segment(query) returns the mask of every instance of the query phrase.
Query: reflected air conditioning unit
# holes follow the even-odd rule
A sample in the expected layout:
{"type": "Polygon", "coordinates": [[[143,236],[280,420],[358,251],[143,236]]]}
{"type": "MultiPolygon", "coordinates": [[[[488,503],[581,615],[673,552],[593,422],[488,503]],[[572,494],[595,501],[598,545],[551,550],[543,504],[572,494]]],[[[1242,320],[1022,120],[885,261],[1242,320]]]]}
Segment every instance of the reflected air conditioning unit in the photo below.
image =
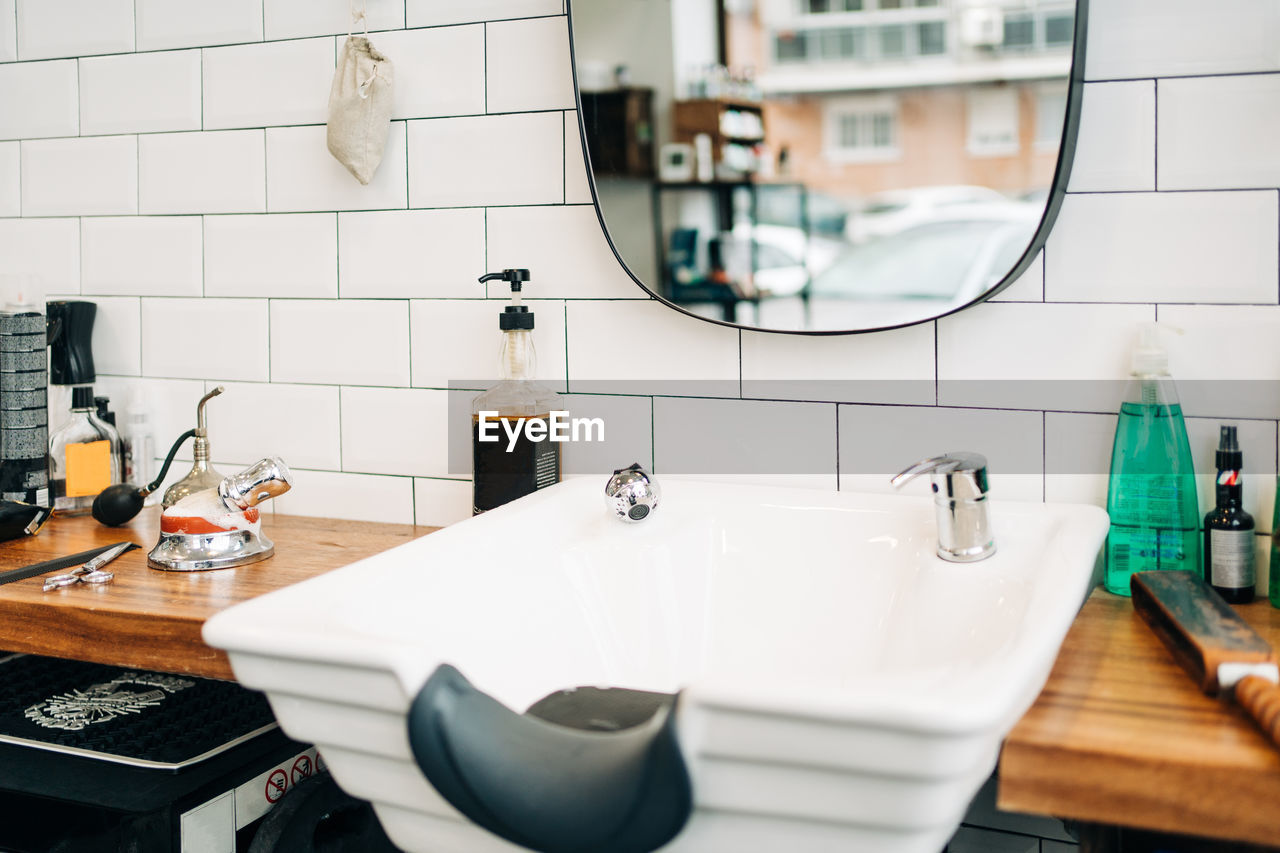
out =
{"type": "Polygon", "coordinates": [[[969,47],[996,47],[1003,43],[1004,16],[1000,8],[989,6],[977,6],[962,10],[960,32],[962,43],[969,47]]]}

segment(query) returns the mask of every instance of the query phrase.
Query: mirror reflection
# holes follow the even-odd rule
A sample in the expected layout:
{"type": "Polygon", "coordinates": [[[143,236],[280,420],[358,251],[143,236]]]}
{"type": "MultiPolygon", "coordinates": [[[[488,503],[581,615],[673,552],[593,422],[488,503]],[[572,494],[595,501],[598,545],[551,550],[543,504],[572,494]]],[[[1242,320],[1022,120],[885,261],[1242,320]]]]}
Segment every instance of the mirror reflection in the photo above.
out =
{"type": "Polygon", "coordinates": [[[798,331],[868,330],[924,321],[980,299],[1030,259],[1051,194],[1063,139],[1073,55],[1075,0],[579,0],[570,10],[586,147],[604,223],[621,258],[648,290],[691,313],[748,327],[798,331]]]}

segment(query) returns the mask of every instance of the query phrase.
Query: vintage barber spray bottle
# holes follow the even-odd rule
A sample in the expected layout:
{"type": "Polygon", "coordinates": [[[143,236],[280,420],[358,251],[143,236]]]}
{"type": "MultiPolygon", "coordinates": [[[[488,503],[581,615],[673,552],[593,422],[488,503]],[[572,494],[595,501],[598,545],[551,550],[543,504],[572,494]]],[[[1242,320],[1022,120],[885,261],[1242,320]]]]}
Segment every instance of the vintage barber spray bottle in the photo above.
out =
{"type": "Polygon", "coordinates": [[[522,284],[530,280],[528,269],[509,269],[480,277],[480,283],[497,280],[510,283],[512,300],[498,317],[502,333],[499,381],[494,387],[476,397],[472,404],[473,476],[473,513],[478,514],[559,482],[561,473],[560,443],[549,439],[545,429],[551,413],[564,410],[563,400],[559,395],[534,381],[536,363],[532,333],[535,315],[521,301],[522,284]]]}

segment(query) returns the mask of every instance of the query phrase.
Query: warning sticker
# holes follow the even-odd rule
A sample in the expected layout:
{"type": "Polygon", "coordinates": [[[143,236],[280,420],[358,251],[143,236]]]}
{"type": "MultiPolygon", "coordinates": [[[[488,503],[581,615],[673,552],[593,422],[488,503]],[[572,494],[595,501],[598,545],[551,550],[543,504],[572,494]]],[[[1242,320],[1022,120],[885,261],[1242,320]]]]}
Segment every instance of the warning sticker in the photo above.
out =
{"type": "Polygon", "coordinates": [[[291,782],[296,785],[312,775],[314,765],[311,755],[304,754],[295,761],[292,769],[291,782]]]}
{"type": "Polygon", "coordinates": [[[273,804],[279,800],[287,790],[289,783],[287,775],[280,768],[272,771],[267,780],[264,791],[265,798],[269,803],[273,804]]]}
{"type": "Polygon", "coordinates": [[[235,826],[238,830],[267,813],[296,783],[306,777],[301,774],[300,768],[305,767],[309,777],[316,767],[317,753],[314,746],[235,788],[235,826]]]}

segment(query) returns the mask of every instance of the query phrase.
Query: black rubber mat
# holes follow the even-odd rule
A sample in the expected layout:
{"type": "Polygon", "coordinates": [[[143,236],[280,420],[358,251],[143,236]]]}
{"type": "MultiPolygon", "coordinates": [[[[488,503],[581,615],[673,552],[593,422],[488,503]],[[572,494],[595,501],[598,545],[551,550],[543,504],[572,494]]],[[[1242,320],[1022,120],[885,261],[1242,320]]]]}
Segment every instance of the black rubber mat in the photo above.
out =
{"type": "Polygon", "coordinates": [[[0,740],[112,761],[159,767],[180,767],[210,756],[276,724],[265,697],[234,683],[29,655],[18,655],[0,660],[0,740]]]}

